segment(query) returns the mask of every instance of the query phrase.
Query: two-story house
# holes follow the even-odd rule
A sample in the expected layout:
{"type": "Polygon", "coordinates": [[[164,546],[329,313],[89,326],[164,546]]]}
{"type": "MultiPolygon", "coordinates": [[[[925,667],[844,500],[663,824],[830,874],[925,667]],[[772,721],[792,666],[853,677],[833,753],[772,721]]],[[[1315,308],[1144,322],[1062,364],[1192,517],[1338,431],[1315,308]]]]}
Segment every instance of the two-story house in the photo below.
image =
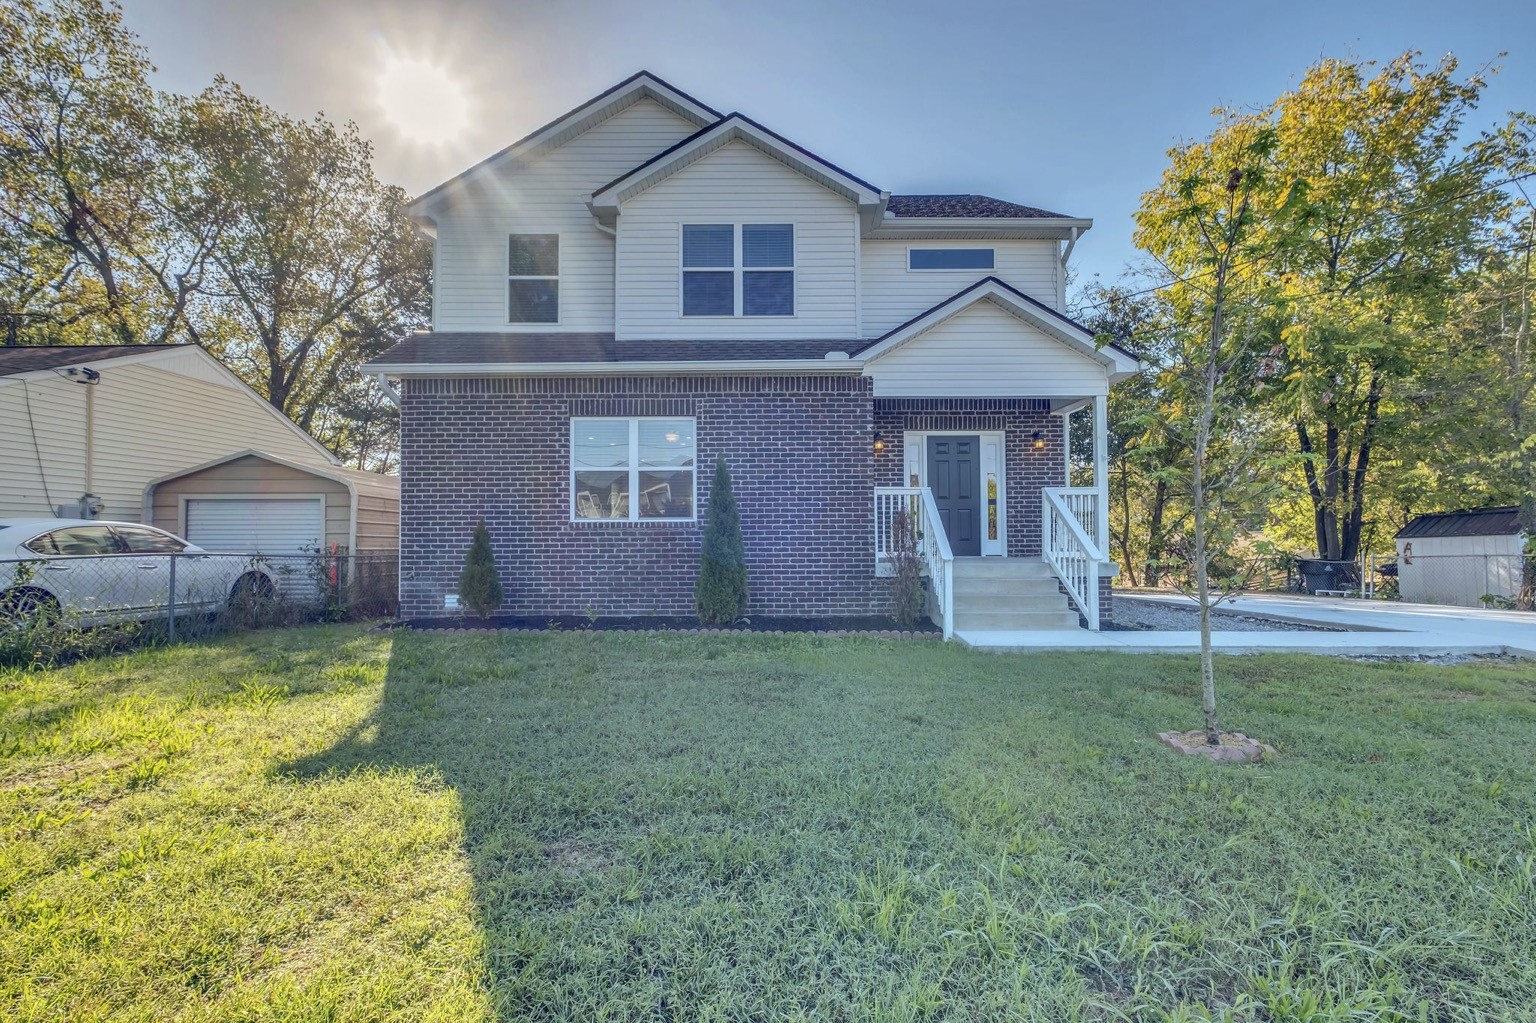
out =
{"type": "Polygon", "coordinates": [[[738,113],[721,114],[649,73],[637,74],[413,201],[412,214],[436,246],[433,330],[405,339],[366,368],[397,387],[401,409],[401,604],[407,618],[448,614],[474,523],[487,520],[511,615],[690,615],[712,465],[722,456],[732,472],[750,571],[751,613],[760,617],[866,615],[891,606],[884,574],[894,515],[916,516],[937,619],[958,632],[1095,626],[1108,612],[1104,419],[1108,387],[1138,368],[1127,352],[1103,346],[1063,312],[1066,257],[1091,221],[978,195],[893,195],[738,113]],[[1092,407],[1097,487],[1068,488],[1067,415],[1092,407]]]}

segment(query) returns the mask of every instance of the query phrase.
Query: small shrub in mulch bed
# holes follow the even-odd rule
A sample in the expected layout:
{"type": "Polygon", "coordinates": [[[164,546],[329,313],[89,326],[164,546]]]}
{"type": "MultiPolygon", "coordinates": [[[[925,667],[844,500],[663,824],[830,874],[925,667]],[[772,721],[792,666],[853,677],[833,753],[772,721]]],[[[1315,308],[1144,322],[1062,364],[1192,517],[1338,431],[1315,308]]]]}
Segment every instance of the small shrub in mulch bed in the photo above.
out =
{"type": "Polygon", "coordinates": [[[926,621],[909,628],[900,628],[889,616],[777,617],[756,616],[725,627],[703,627],[696,618],[681,616],[635,616],[617,617],[493,615],[485,619],[470,617],[408,619],[402,623],[410,628],[431,630],[597,631],[665,631],[718,634],[727,633],[865,635],[910,638],[939,638],[942,630],[926,621]]]}

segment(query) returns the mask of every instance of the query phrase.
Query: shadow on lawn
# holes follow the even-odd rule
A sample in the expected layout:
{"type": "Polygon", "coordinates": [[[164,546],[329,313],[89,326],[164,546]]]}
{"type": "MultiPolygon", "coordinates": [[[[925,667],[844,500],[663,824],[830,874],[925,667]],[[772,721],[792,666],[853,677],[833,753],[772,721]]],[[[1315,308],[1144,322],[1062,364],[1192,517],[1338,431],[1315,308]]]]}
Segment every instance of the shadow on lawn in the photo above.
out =
{"type": "Polygon", "coordinates": [[[826,975],[827,911],[868,873],[905,870],[909,851],[952,848],[955,839],[938,778],[954,739],[951,729],[923,725],[937,713],[928,693],[869,696],[911,651],[871,647],[870,664],[854,667],[830,646],[764,638],[521,634],[433,636],[398,633],[377,709],[327,751],[282,768],[324,800],[329,782],[379,776],[379,784],[450,789],[457,799],[481,935],[489,1000],[500,1018],[688,1018],[714,1009],[738,1017],[803,1015],[807,1001],[849,999],[851,981],[826,975]]]}

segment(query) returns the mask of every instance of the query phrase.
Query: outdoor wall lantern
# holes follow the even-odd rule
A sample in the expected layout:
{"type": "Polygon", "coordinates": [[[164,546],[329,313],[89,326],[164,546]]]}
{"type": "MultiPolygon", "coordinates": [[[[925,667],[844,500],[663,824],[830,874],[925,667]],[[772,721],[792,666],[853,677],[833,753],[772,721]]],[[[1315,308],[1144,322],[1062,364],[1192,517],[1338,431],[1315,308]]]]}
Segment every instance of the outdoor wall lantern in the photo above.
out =
{"type": "Polygon", "coordinates": [[[1032,435],[1033,447],[1037,450],[1043,449],[1046,445],[1041,431],[1035,430],[1032,435]]]}
{"type": "Polygon", "coordinates": [[[881,431],[876,431],[873,436],[873,442],[872,446],[874,453],[882,453],[885,449],[885,444],[881,431]]]}

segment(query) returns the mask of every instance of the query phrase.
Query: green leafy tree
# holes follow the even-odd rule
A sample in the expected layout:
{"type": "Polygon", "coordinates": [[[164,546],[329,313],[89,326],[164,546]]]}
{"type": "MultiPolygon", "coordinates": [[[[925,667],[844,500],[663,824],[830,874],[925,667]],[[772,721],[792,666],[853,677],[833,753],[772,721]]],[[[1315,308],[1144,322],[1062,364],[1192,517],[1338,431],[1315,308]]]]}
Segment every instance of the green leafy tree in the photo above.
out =
{"type": "Polygon", "coordinates": [[[1484,225],[1499,199],[1487,186],[1494,166],[1485,147],[1460,142],[1463,124],[1487,84],[1481,75],[1458,80],[1454,57],[1426,66],[1410,51],[1383,65],[1354,60],[1324,59],[1308,69],[1298,85],[1256,116],[1274,131],[1274,172],[1270,187],[1288,189],[1294,198],[1285,220],[1269,227],[1287,238],[1271,275],[1288,317],[1280,336],[1286,369],[1276,409],[1290,420],[1310,507],[1317,552],[1325,559],[1351,561],[1360,554],[1375,458],[1418,413],[1410,399],[1413,377],[1431,354],[1429,343],[1446,314],[1446,304],[1477,259],[1484,225]]]}
{"type": "MultiPolygon", "coordinates": [[[[1158,587],[1170,535],[1187,521],[1186,495],[1181,483],[1179,447],[1171,443],[1163,413],[1164,396],[1159,373],[1139,373],[1113,387],[1108,398],[1108,459],[1111,515],[1110,542],[1129,585],[1158,587]]],[[[1092,285],[1079,297],[1076,318],[1094,332],[1100,344],[1112,343],[1132,352],[1152,367],[1165,363],[1177,339],[1167,304],[1160,294],[1133,287],[1092,285]]],[[[1073,429],[1073,461],[1086,464],[1092,458],[1092,430],[1073,429]]]]}
{"type": "Polygon", "coordinates": [[[208,291],[216,300],[204,333],[206,341],[275,406],[308,430],[339,380],[354,374],[362,361],[425,320],[430,292],[430,246],[417,235],[405,212],[406,199],[401,189],[381,184],[373,174],[371,146],[350,123],[340,127],[322,117],[299,121],[282,115],[221,78],[197,99],[204,126],[201,143],[228,219],[212,252],[208,291]]]}
{"type": "Polygon", "coordinates": [[[6,281],[0,284],[14,328],[8,340],[21,340],[22,328],[46,331],[68,325],[83,332],[70,340],[103,340],[129,344],[145,338],[131,252],[146,244],[151,217],[144,197],[156,170],[153,91],[147,83],[151,66],[143,50],[122,26],[120,8],[93,0],[16,0],[0,7],[0,204],[8,253],[27,253],[25,262],[5,261],[6,281]]]}
{"type": "Polygon", "coordinates": [[[1170,275],[1167,291],[1173,340],[1158,372],[1164,434],[1188,474],[1179,482],[1188,495],[1192,533],[1185,561],[1199,611],[1201,702],[1207,741],[1215,745],[1220,738],[1211,638],[1211,609],[1242,581],[1236,569],[1244,533],[1252,529],[1275,477],[1253,397],[1275,370],[1263,311],[1270,296],[1263,271],[1281,253],[1269,225],[1285,216],[1289,193],[1273,187],[1275,134],[1262,120],[1227,112],[1211,139],[1174,148],[1159,187],[1145,194],[1138,214],[1136,239],[1170,275]]]}
{"type": "Polygon", "coordinates": [[[716,461],[702,543],[700,574],[696,586],[696,613],[703,623],[715,625],[728,624],[740,619],[746,614],[748,602],[748,575],[738,506],[733,491],[731,477],[724,458],[720,457],[716,461]]]}
{"type": "Polygon", "coordinates": [[[459,582],[459,599],[481,617],[486,617],[501,606],[504,598],[504,591],[496,568],[490,535],[485,521],[482,519],[477,523],[459,582]]]}

